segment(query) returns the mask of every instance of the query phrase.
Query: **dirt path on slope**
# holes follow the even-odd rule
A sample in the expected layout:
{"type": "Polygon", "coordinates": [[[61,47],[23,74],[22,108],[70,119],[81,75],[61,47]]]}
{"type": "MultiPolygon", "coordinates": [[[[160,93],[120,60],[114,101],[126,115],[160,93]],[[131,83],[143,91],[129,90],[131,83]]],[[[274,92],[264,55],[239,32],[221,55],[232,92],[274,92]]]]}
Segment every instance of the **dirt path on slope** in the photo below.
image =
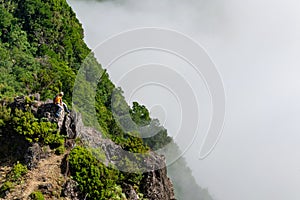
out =
{"type": "Polygon", "coordinates": [[[63,159],[66,154],[58,156],[53,154],[46,159],[41,160],[36,168],[28,172],[24,177],[24,182],[14,187],[14,189],[7,195],[5,199],[22,199],[26,200],[31,193],[35,191],[40,190],[38,191],[44,190],[45,199],[63,199],[59,198],[61,187],[66,180],[66,179],[61,172],[61,163],[63,159]]]}

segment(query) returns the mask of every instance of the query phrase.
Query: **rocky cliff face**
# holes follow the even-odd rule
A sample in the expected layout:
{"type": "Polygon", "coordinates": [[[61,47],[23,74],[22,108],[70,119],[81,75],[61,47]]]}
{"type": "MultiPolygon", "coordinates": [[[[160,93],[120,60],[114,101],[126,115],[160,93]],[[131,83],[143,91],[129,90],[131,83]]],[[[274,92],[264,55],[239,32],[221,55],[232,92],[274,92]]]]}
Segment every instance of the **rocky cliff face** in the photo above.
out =
{"type": "MultiPolygon", "coordinates": [[[[17,97],[15,100],[10,106],[13,110],[17,108],[23,110],[29,106],[31,110],[37,118],[43,118],[47,120],[58,124],[58,128],[62,134],[66,135],[66,139],[65,146],[71,150],[75,145],[75,139],[79,137],[83,144],[93,148],[100,148],[106,153],[106,160],[103,162],[107,165],[112,164],[121,170],[122,157],[126,154],[131,153],[125,151],[118,145],[108,138],[103,138],[102,133],[93,128],[84,126],[82,121],[81,114],[73,111],[69,114],[62,113],[60,118],[55,118],[56,106],[49,100],[45,102],[40,102],[39,95],[35,95],[31,98],[35,101],[25,103],[25,97],[17,97]]],[[[153,152],[151,152],[146,155],[141,155],[137,158],[133,158],[132,162],[137,163],[137,166],[143,166],[143,168],[138,170],[143,170],[142,191],[144,197],[150,200],[174,200],[175,198],[172,183],[168,177],[164,157],[153,152]]],[[[41,158],[46,158],[47,156],[41,149],[41,147],[36,143],[30,144],[25,155],[25,160],[29,169],[34,169],[38,164],[41,158]]],[[[83,198],[81,194],[79,194],[76,182],[69,180],[63,185],[62,195],[72,199],[79,199],[83,198]]],[[[133,186],[128,184],[124,184],[123,189],[128,199],[135,200],[139,198],[133,186]]],[[[62,159],[62,171],[64,175],[68,175],[68,166],[67,159],[62,159]]]]}

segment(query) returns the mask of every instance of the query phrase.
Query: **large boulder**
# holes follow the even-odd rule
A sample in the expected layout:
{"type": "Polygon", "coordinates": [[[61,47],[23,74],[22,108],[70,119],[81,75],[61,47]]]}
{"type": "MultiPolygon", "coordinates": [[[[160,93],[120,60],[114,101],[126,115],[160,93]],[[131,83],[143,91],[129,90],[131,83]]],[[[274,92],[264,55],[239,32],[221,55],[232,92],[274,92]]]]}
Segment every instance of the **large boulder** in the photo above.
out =
{"type": "Polygon", "coordinates": [[[39,161],[40,161],[42,153],[42,149],[38,143],[35,143],[31,146],[30,146],[25,154],[24,159],[25,157],[25,162],[27,166],[30,170],[36,167],[37,167],[39,161]]]}
{"type": "Polygon", "coordinates": [[[63,130],[63,125],[65,117],[65,113],[63,109],[61,112],[60,117],[56,117],[55,115],[58,109],[57,105],[56,105],[50,100],[48,100],[44,102],[38,107],[37,116],[38,118],[42,118],[48,121],[57,123],[58,127],[58,130],[61,131],[63,130]]]}
{"type": "Polygon", "coordinates": [[[72,111],[71,113],[65,116],[61,132],[66,135],[69,139],[75,139],[75,138],[80,136],[79,134],[81,133],[84,128],[84,127],[80,113],[79,113],[72,111]]]}
{"type": "Polygon", "coordinates": [[[31,169],[36,168],[38,164],[41,159],[44,159],[48,158],[51,153],[51,150],[49,146],[43,146],[43,148],[37,143],[32,143],[27,149],[24,156],[25,163],[27,166],[27,168],[31,170],[31,169]]]}

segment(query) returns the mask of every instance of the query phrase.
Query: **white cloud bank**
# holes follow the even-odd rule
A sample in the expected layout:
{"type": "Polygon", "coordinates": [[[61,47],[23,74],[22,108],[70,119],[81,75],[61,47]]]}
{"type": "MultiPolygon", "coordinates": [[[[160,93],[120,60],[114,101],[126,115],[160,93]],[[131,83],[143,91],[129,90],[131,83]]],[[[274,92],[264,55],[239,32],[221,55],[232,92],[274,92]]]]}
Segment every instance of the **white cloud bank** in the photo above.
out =
{"type": "MultiPolygon", "coordinates": [[[[107,1],[101,2],[68,0],[83,24],[87,43],[92,48],[109,37],[122,31],[134,28],[149,26],[168,28],[176,30],[191,36],[205,47],[222,75],[227,97],[227,118],[222,138],[213,153],[206,159],[202,161],[196,159],[200,148],[198,140],[186,154],[189,164],[199,184],[203,187],[207,187],[214,197],[219,200],[300,200],[300,172],[300,61],[299,57],[300,47],[300,2],[295,0],[254,0],[250,1],[242,0],[148,0],[107,1]]],[[[171,125],[167,128],[172,129],[171,125]]]]}

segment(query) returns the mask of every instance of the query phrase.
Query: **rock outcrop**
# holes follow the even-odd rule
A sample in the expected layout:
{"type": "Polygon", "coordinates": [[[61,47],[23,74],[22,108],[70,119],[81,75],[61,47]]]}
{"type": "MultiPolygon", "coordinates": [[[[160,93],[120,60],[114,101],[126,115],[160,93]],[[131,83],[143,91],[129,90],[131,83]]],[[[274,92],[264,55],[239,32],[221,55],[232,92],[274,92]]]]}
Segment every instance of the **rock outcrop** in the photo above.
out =
{"type": "Polygon", "coordinates": [[[33,143],[35,144],[31,144],[33,145],[29,147],[24,157],[25,161],[26,164],[28,169],[30,170],[36,167],[41,157],[42,151],[42,150],[39,144],[37,143],[33,143]]]}
{"type": "Polygon", "coordinates": [[[155,170],[144,173],[144,177],[142,181],[143,182],[142,189],[142,193],[146,196],[144,197],[150,199],[155,200],[162,199],[175,200],[175,196],[173,190],[173,185],[169,178],[167,176],[167,172],[166,168],[162,168],[162,169],[155,170]]]}

